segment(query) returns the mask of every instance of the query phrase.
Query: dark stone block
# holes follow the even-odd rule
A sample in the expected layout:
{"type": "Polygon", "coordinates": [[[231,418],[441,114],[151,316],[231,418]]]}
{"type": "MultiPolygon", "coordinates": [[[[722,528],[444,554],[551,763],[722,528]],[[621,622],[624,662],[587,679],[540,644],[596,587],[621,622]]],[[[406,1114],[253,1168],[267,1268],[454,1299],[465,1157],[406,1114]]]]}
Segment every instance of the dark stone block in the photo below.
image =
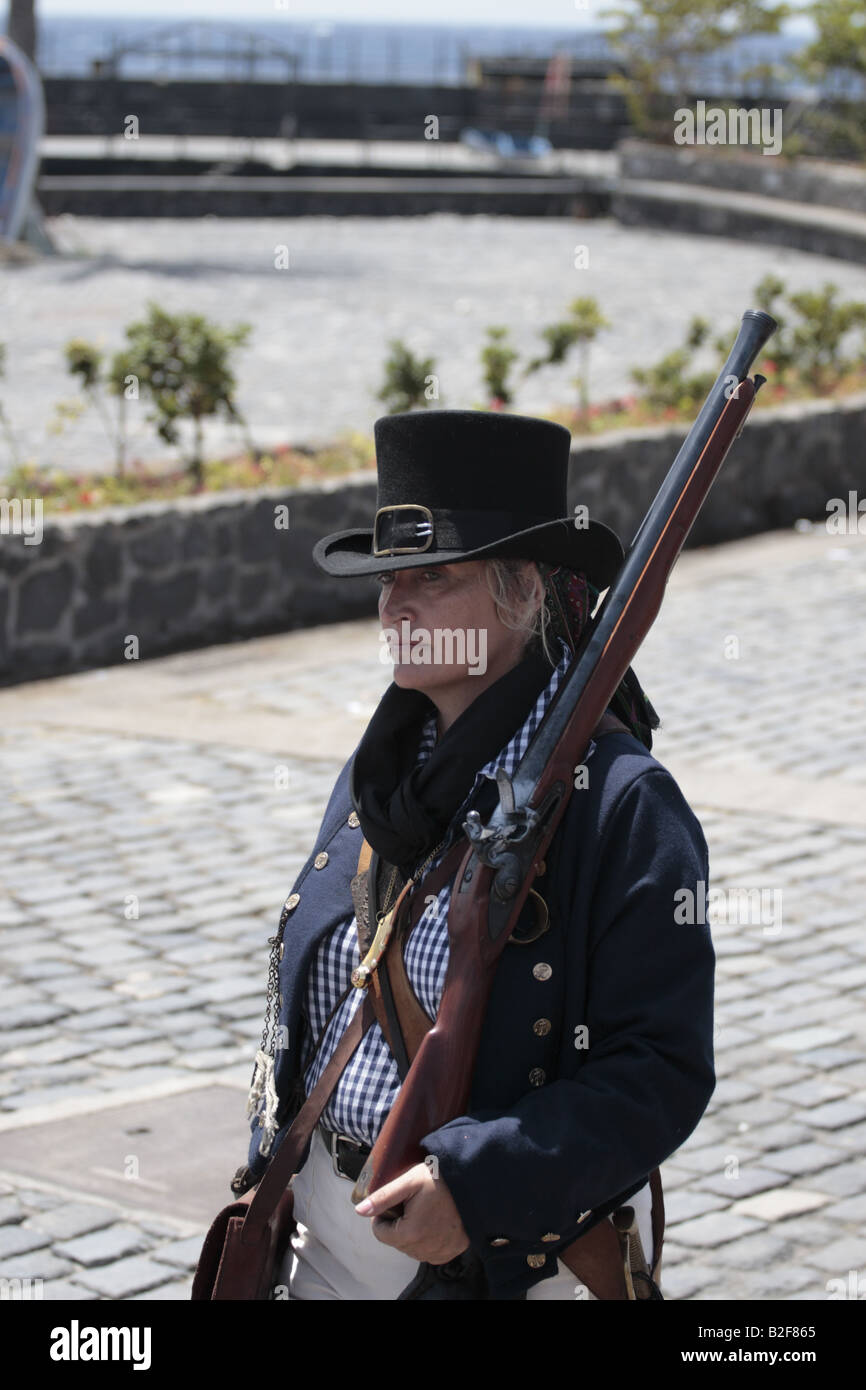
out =
{"type": "Polygon", "coordinates": [[[162,569],[176,562],[178,558],[178,547],[175,531],[174,519],[168,516],[160,516],[157,520],[150,523],[145,533],[132,540],[129,545],[129,554],[139,569],[150,570],[162,569]]]}
{"type": "Polygon", "coordinates": [[[76,650],[78,668],[85,669],[116,665],[128,660],[124,655],[128,624],[124,623],[123,627],[114,626],[93,636],[90,640],[83,642],[76,650]]]}
{"type": "Polygon", "coordinates": [[[67,673],[77,668],[70,650],[65,644],[55,642],[37,642],[27,644],[17,643],[11,650],[11,678],[16,682],[67,673]]]}
{"type": "Polygon", "coordinates": [[[237,639],[234,621],[228,613],[222,614],[216,613],[197,622],[196,628],[195,647],[225,644],[237,639]]]}
{"type": "Polygon", "coordinates": [[[76,532],[51,523],[45,523],[41,539],[37,545],[24,545],[25,553],[30,551],[44,560],[59,558],[66,558],[71,548],[77,548],[78,542],[76,532]]]}
{"type": "Polygon", "coordinates": [[[165,635],[171,633],[190,632],[193,626],[189,617],[199,595],[199,576],[196,571],[188,569],[162,581],[138,578],[130,587],[128,610],[128,628],[143,639],[150,639],[155,634],[165,635]]]}
{"type": "Polygon", "coordinates": [[[83,641],[76,649],[76,669],[89,669],[112,666],[123,663],[132,664],[131,660],[125,657],[127,625],[121,630],[115,627],[96,634],[88,640],[83,641]]]}
{"type": "Polygon", "coordinates": [[[850,486],[861,490],[866,489],[866,411],[862,410],[856,411],[843,411],[841,417],[841,446],[840,463],[846,477],[850,480],[850,486]]]}
{"type": "Polygon", "coordinates": [[[321,490],[298,493],[292,498],[286,499],[290,508],[291,531],[295,532],[303,526],[315,533],[316,540],[337,529],[371,528],[376,511],[377,485],[375,474],[371,474],[371,482],[355,484],[343,494],[339,524],[334,519],[334,493],[321,490]]]}
{"type": "Polygon", "coordinates": [[[5,665],[8,659],[9,641],[8,623],[9,615],[9,592],[8,585],[4,582],[0,582],[0,670],[5,665]]]}
{"type": "MultiPolygon", "coordinates": [[[[284,575],[290,573],[296,574],[300,578],[313,583],[325,577],[312,558],[313,547],[327,532],[328,521],[318,528],[311,527],[305,518],[303,523],[293,525],[289,531],[277,531],[277,536],[281,538],[276,554],[280,573],[284,575]]],[[[349,529],[341,525],[340,529],[349,529]]]]}
{"type": "Polygon", "coordinates": [[[218,562],[215,566],[204,571],[202,577],[202,593],[208,600],[216,600],[225,598],[230,594],[234,578],[234,571],[232,567],[226,564],[218,562]]]}
{"type": "Polygon", "coordinates": [[[259,612],[263,609],[269,609],[274,602],[275,581],[272,571],[267,568],[261,567],[238,576],[237,601],[236,609],[240,619],[251,612],[259,612]]]}
{"type": "MultiPolygon", "coordinates": [[[[838,418],[821,420],[821,429],[809,428],[809,422],[804,421],[800,436],[797,442],[795,477],[801,480],[823,508],[829,497],[838,495],[840,482],[847,471],[847,462],[843,457],[841,432],[838,427],[838,418]]],[[[792,441],[788,441],[790,452],[793,455],[792,441]]]]}
{"type": "Polygon", "coordinates": [[[85,578],[88,592],[99,593],[116,585],[120,580],[122,572],[122,552],[115,535],[104,532],[95,532],[85,561],[85,578]]]}
{"type": "Polygon", "coordinates": [[[276,518],[275,507],[280,504],[278,498],[263,498],[253,506],[245,510],[241,515],[238,528],[238,553],[242,562],[249,563],[277,557],[285,550],[285,539],[292,533],[283,529],[278,530],[275,523],[276,518]]]}
{"type": "Polygon", "coordinates": [[[97,596],[86,601],[75,611],[73,621],[73,634],[75,638],[86,637],[113,622],[120,622],[123,617],[122,604],[116,599],[110,600],[97,596]]]}
{"type": "Polygon", "coordinates": [[[219,553],[217,549],[215,532],[209,518],[198,516],[187,516],[182,519],[178,547],[180,560],[184,562],[199,559],[210,559],[219,553]]]}
{"type": "Polygon", "coordinates": [[[71,563],[65,562],[52,568],[42,570],[22,580],[19,597],[17,620],[17,633],[21,635],[37,630],[54,628],[59,624],[66,609],[72,600],[75,572],[71,563]]]}
{"type": "Polygon", "coordinates": [[[210,522],[214,529],[215,545],[216,553],[223,556],[234,555],[237,549],[237,528],[236,519],[229,509],[219,509],[225,514],[225,519],[213,517],[210,522]]]}
{"type": "Polygon", "coordinates": [[[0,571],[11,576],[17,575],[27,568],[32,562],[32,555],[37,553],[41,559],[41,546],[25,546],[23,537],[15,535],[0,535],[0,571]]]}
{"type": "MultiPolygon", "coordinates": [[[[352,594],[346,593],[338,600],[321,589],[306,588],[297,598],[287,612],[286,619],[287,630],[303,626],[314,626],[336,621],[349,621],[353,619],[376,616],[378,609],[377,593],[371,588],[367,593],[362,585],[353,587],[352,594]]],[[[345,589],[349,589],[349,581],[345,581],[345,589]]]]}

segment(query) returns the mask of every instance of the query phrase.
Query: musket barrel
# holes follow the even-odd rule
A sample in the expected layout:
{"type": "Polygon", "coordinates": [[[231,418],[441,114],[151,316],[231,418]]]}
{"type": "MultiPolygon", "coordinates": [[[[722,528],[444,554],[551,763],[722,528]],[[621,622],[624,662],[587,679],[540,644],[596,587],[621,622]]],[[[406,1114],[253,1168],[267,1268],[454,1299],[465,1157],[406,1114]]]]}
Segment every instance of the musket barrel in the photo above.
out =
{"type": "Polygon", "coordinates": [[[670,505],[707,443],[735,383],[744,379],[755,359],[778,325],[770,315],[760,310],[747,310],[743,314],[739,331],[728,357],[670,468],[648,512],[633,538],[628,555],[645,539],[645,533],[658,532],[660,521],[670,512],[670,505]]]}
{"type": "MultiPolygon", "coordinates": [[[[736,384],[743,381],[758,354],[777,326],[775,319],[760,310],[746,310],[742,317],[740,328],[732,349],[635,536],[601,606],[598,618],[577,657],[573,667],[527,749],[513,780],[516,801],[526,800],[559,740],[607,643],[674,512],[676,506],[723,413],[736,384]]],[[[491,827],[502,823],[501,808],[496,808],[487,824],[491,827]]],[[[680,547],[691,527],[693,516],[678,537],[680,547]]],[[[716,473],[707,478],[704,496],[716,473]]],[[[660,603],[663,586],[657,594],[660,603]]]]}

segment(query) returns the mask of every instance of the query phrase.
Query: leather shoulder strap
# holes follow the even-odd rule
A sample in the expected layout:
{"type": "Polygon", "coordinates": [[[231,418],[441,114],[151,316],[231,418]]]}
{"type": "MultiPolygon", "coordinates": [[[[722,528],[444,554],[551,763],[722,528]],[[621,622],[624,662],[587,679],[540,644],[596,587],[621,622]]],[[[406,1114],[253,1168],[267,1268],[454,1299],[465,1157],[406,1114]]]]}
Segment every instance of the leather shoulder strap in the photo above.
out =
{"type": "MultiPolygon", "coordinates": [[[[429,896],[434,895],[452,878],[466,851],[466,840],[460,839],[448,850],[439,865],[426,875],[398,911],[388,948],[373,976],[370,991],[377,1020],[397,1063],[402,1080],[433,1021],[417,999],[406,972],[403,951],[405,942],[424,910],[429,896]]],[[[365,840],[360,854],[358,872],[352,883],[361,956],[368,950],[372,938],[371,903],[376,902],[370,880],[379,863],[365,840]]]]}
{"type": "Polygon", "coordinates": [[[363,839],[357,867],[357,874],[365,873],[369,867],[372,856],[372,848],[365,838],[363,839]]]}
{"type": "Polygon", "coordinates": [[[282,1198],[291,1179],[298,1169],[299,1163],[328,1100],[349,1060],[375,1017],[370,999],[366,998],[354,1015],[316,1085],[297,1114],[271,1160],[249,1204],[243,1230],[243,1240],[261,1238],[268,1221],[282,1198]]]}
{"type": "MultiPolygon", "coordinates": [[[[393,957],[399,924],[409,895],[409,885],[404,884],[393,907],[392,935],[368,984],[376,1017],[387,1044],[395,1060],[401,1082],[406,1078],[411,1064],[393,998],[387,964],[393,957]]],[[[358,924],[359,947],[362,957],[369,948],[380,913],[380,893],[383,881],[394,882],[393,869],[374,852],[363,880],[366,888],[365,916],[358,924]]]]}
{"type": "Polygon", "coordinates": [[[651,1193],[651,1217],[653,1246],[651,1276],[654,1282],[658,1282],[659,1278],[665,1226],[665,1211],[660,1169],[656,1168],[649,1176],[649,1182],[651,1193]]]}
{"type": "Polygon", "coordinates": [[[440,864],[421,880],[409,901],[408,911],[398,923],[394,948],[386,956],[386,967],[395,1009],[409,1059],[411,1063],[435,1020],[428,1015],[418,999],[408,977],[404,957],[405,943],[426,908],[430,896],[435,896],[453,877],[467,850],[467,841],[462,836],[446,853],[440,864]]]}

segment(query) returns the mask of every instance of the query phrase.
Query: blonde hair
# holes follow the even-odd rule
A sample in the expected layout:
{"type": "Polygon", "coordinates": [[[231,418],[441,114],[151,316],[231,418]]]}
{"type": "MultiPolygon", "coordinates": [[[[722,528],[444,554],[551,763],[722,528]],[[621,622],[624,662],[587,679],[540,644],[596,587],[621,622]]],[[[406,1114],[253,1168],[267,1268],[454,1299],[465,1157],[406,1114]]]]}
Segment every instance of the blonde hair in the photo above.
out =
{"type": "Polygon", "coordinates": [[[533,641],[540,646],[552,667],[557,666],[562,652],[555,651],[550,639],[550,617],[543,580],[535,561],[520,558],[504,557],[493,557],[485,560],[484,578],[495,604],[497,615],[505,627],[525,633],[523,649],[524,653],[533,641]],[[539,600],[539,584],[542,594],[539,600]]]}

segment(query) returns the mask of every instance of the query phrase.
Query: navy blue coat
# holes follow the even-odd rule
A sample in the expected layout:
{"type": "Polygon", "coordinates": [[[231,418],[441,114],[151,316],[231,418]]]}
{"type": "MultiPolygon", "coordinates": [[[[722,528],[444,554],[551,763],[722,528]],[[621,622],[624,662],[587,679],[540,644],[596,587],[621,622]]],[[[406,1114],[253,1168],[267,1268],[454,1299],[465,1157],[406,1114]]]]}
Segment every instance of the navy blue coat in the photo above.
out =
{"type": "MultiPolygon", "coordinates": [[[[551,928],[531,945],[508,944],[498,961],[474,1074],[468,1111],[425,1137],[422,1147],[436,1158],[474,1249],[482,1260],[492,1299],[519,1299],[532,1284],[557,1272],[556,1254],[644,1185],[650,1172],[672,1154],[696,1128],[714,1090],[713,1027],[714,952],[708,925],[678,925],[674,915],[683,890],[708,882],[707,848],[700,825],[669,772],[631,735],[617,731],[601,737],[587,755],[588,786],[574,790],[547,856],[547,871],[535,884],[549,906],[551,928]],[[529,1256],[546,1256],[543,1267],[528,1264],[529,1256]]],[[[274,1153],[303,1097],[299,1067],[303,995],[310,961],[320,940],[352,911],[350,888],[362,842],[347,788],[353,753],[335,784],[313,849],[293,886],[300,899],[287,919],[279,981],[284,1045],[276,1053],[275,1079],[281,1103],[274,1153]]],[[[258,1152],[258,1115],[253,1121],[248,1162],[257,1181],[268,1162],[258,1152]]],[[[490,782],[473,799],[485,818],[497,796],[490,782]]],[[[533,920],[528,904],[520,922],[533,920]]]]}

